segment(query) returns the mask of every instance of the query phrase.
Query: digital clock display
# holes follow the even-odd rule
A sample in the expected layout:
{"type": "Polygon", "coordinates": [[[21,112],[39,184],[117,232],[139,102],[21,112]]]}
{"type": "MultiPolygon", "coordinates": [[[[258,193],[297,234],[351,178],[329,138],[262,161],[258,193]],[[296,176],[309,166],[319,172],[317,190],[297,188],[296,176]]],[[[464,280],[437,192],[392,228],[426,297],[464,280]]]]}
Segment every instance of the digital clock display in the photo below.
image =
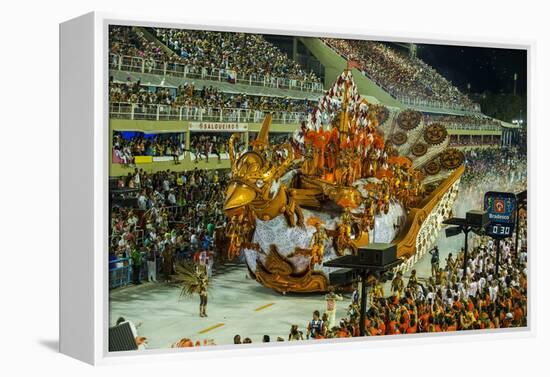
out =
{"type": "Polygon", "coordinates": [[[504,224],[490,224],[487,228],[487,233],[489,236],[498,237],[508,237],[512,235],[513,230],[513,226],[504,224]]]}

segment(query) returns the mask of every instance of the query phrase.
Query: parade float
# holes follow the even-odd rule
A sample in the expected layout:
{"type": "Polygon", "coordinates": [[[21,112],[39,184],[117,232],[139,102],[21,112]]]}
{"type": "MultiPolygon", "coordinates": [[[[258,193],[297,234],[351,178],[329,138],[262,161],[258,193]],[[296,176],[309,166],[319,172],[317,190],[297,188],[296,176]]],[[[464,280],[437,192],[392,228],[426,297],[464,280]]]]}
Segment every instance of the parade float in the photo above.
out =
{"type": "Polygon", "coordinates": [[[459,151],[448,147],[449,139],[446,128],[438,123],[424,124],[420,113],[410,109],[401,110],[370,103],[359,95],[350,70],[345,70],[304,121],[290,142],[271,146],[268,139],[271,116],[265,118],[258,136],[247,152],[237,154],[233,146],[239,134],[232,135],[229,148],[232,174],[226,193],[225,210],[227,217],[228,259],[244,258],[250,272],[258,282],[279,292],[323,292],[328,290],[330,269],[322,264],[336,257],[352,253],[372,242],[396,244],[398,256],[404,260],[397,268],[403,271],[410,269],[433,245],[444,219],[450,216],[463,168],[464,155],[459,151]]]}

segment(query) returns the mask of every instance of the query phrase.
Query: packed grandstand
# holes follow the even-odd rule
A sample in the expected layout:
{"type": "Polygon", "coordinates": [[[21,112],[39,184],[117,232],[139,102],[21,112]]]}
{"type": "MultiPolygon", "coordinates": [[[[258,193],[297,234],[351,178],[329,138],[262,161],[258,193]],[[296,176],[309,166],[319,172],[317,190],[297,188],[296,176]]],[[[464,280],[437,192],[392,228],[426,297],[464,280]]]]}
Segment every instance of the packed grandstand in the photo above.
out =
{"type": "MultiPolygon", "coordinates": [[[[110,250],[110,285],[113,289],[170,276],[175,261],[193,260],[197,252],[209,251],[214,267],[224,264],[223,241],[227,220],[223,211],[224,193],[230,176],[228,142],[232,132],[239,132],[237,151],[247,150],[266,114],[273,114],[274,124],[272,137],[287,141],[308,120],[324,89],[321,76],[296,62],[287,52],[260,35],[123,26],[110,26],[110,62],[109,99],[112,155],[111,165],[110,250]],[[204,130],[205,123],[224,124],[225,130],[204,130]],[[130,273],[134,265],[140,265],[138,277],[130,273]]],[[[424,125],[442,123],[449,131],[450,145],[465,150],[465,171],[460,186],[458,204],[478,209],[483,192],[493,189],[514,192],[526,190],[526,151],[513,145],[517,137],[503,122],[483,115],[478,105],[435,70],[418,58],[409,57],[380,42],[322,38],[322,45],[347,60],[353,60],[365,80],[370,80],[404,106],[420,111],[424,125]],[[426,107],[439,109],[427,112],[426,107]]],[[[510,242],[502,245],[506,252],[499,275],[492,273],[494,242],[481,238],[468,256],[467,270],[462,270],[464,252],[448,258],[450,250],[440,250],[442,274],[437,276],[406,277],[403,290],[391,287],[372,300],[367,313],[367,335],[389,335],[403,333],[434,332],[525,326],[527,309],[526,248],[526,217],[523,213],[519,251],[510,242]]],[[[306,318],[292,326],[289,333],[273,333],[266,327],[264,339],[248,339],[245,343],[278,340],[320,339],[357,336],[359,330],[357,301],[351,297],[346,315],[334,322],[323,316],[321,307],[313,320],[306,318]]],[[[174,344],[194,344],[195,339],[178,343],[186,334],[174,334],[174,344]]],[[[392,106],[388,106],[388,122],[394,122],[392,106]]],[[[242,343],[239,331],[234,343],[242,343]]]]}

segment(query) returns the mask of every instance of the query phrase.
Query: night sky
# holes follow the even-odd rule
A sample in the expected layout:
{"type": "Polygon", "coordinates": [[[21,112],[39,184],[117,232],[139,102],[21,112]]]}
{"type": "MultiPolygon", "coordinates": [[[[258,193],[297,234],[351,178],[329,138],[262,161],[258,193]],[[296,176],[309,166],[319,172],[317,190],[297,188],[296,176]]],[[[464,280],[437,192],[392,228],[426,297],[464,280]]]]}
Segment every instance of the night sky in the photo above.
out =
{"type": "Polygon", "coordinates": [[[516,93],[522,96],[526,95],[527,71],[527,52],[523,50],[469,47],[437,45],[418,45],[417,56],[433,67],[462,91],[468,93],[467,86],[470,82],[470,93],[480,93],[486,91],[492,92],[496,94],[501,93],[509,94],[513,93],[513,79],[514,73],[518,74],[516,93]]]}

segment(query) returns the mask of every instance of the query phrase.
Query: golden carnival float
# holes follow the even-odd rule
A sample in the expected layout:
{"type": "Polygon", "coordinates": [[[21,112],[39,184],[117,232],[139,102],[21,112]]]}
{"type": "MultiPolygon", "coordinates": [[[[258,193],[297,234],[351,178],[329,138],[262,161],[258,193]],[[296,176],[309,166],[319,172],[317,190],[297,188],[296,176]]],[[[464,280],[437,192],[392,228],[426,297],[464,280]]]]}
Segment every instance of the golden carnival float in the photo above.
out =
{"type": "Polygon", "coordinates": [[[237,155],[233,146],[238,134],[232,135],[229,148],[232,174],[226,194],[225,209],[227,217],[228,259],[243,257],[251,273],[258,282],[279,292],[323,292],[328,290],[330,269],[322,264],[336,257],[352,253],[372,242],[396,243],[398,256],[405,261],[396,269],[409,270],[433,245],[444,219],[449,217],[463,170],[464,155],[459,151],[448,147],[449,139],[446,128],[438,123],[424,124],[420,113],[410,109],[401,111],[370,103],[359,95],[350,70],[345,70],[331,89],[327,91],[289,142],[271,146],[268,139],[271,116],[266,116],[258,136],[248,151],[237,155]]]}

